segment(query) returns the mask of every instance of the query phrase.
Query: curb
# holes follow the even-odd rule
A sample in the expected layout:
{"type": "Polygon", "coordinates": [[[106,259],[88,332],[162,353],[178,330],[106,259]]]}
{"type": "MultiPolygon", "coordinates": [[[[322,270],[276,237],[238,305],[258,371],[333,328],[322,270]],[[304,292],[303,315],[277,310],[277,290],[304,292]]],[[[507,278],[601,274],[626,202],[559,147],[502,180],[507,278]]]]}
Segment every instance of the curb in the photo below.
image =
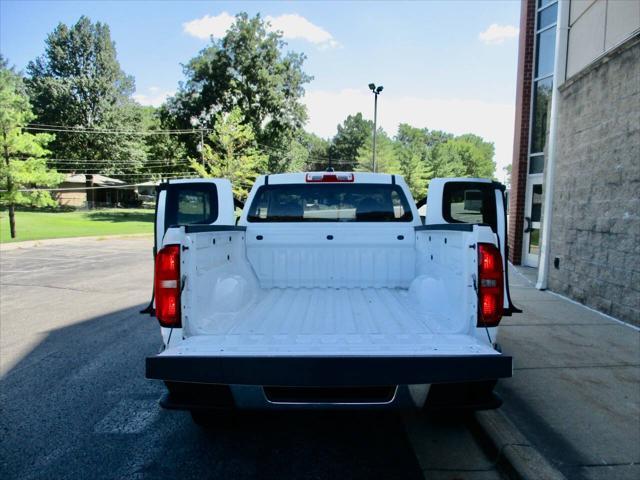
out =
{"type": "Polygon", "coordinates": [[[566,477],[546,460],[509,419],[501,412],[497,410],[475,412],[475,419],[479,429],[497,455],[496,464],[502,470],[511,478],[522,480],[566,480],[566,477]]]}
{"type": "Polygon", "coordinates": [[[97,241],[117,239],[121,239],[153,237],[153,233],[138,233],[136,234],[124,234],[104,235],[92,236],[66,237],[49,239],[31,240],[20,241],[8,243],[0,243],[0,251],[6,251],[18,249],[24,249],[42,246],[60,244],[64,244],[87,240],[90,241],[92,240],[97,241]]]}

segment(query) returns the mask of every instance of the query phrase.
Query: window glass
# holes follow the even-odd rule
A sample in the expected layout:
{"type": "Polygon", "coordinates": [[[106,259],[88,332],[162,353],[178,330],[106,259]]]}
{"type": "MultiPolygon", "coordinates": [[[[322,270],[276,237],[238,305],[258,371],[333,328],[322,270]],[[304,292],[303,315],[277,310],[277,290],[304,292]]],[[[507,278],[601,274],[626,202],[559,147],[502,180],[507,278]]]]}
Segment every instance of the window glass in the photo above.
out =
{"type": "Polygon", "coordinates": [[[443,196],[443,217],[447,222],[454,223],[485,224],[491,226],[495,232],[497,227],[495,197],[495,189],[492,184],[471,182],[449,182],[445,184],[443,196]]]}
{"type": "Polygon", "coordinates": [[[551,28],[537,35],[537,40],[536,61],[535,76],[538,77],[544,76],[553,73],[555,49],[555,28],[551,28]]]}
{"type": "Polygon", "coordinates": [[[557,22],[557,3],[542,10],[538,13],[538,21],[537,26],[538,30],[543,29],[557,22]]]}
{"type": "Polygon", "coordinates": [[[529,241],[529,245],[528,252],[533,255],[538,255],[539,253],[540,233],[540,229],[532,229],[530,233],[529,241]]]}
{"type": "Polygon", "coordinates": [[[532,174],[542,173],[544,170],[544,155],[537,155],[529,157],[529,173],[532,174]]]}
{"type": "Polygon", "coordinates": [[[531,222],[541,222],[542,202],[543,197],[542,194],[542,184],[533,185],[532,192],[531,222]]]}
{"type": "Polygon", "coordinates": [[[538,8],[541,8],[554,2],[556,2],[556,0],[539,0],[538,4],[538,8]]]}
{"type": "Polygon", "coordinates": [[[190,184],[170,184],[167,188],[167,195],[165,219],[165,228],[175,225],[210,224],[216,221],[218,214],[218,209],[217,190],[215,184],[211,183],[194,183],[190,184]]]}
{"type": "Polygon", "coordinates": [[[407,200],[401,188],[395,185],[375,184],[353,184],[328,183],[324,184],[301,184],[269,185],[260,187],[249,210],[248,222],[378,222],[411,221],[413,217],[407,200]]]}
{"type": "Polygon", "coordinates": [[[531,137],[530,153],[539,153],[543,152],[545,147],[552,94],[553,80],[551,77],[535,82],[534,86],[533,109],[531,137]]]}
{"type": "Polygon", "coordinates": [[[180,191],[178,195],[178,200],[177,223],[181,225],[193,224],[200,223],[211,216],[211,207],[208,200],[208,195],[202,191],[197,191],[188,190],[184,191],[180,191]]]}

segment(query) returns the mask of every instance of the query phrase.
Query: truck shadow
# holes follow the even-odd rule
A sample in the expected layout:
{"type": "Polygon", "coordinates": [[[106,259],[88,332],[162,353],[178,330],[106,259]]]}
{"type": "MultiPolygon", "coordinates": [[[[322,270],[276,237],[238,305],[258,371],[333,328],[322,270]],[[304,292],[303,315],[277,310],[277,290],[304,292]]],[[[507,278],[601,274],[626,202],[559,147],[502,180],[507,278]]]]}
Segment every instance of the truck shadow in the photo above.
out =
{"type": "Polygon", "coordinates": [[[158,352],[161,342],[155,319],[137,313],[145,305],[138,305],[43,333],[38,343],[9,368],[0,380],[0,397],[3,412],[0,416],[0,469],[3,478],[202,478],[230,479],[257,478],[367,479],[378,478],[423,478],[399,415],[381,412],[313,412],[240,413],[216,428],[204,429],[194,424],[187,412],[161,410],[157,401],[164,392],[163,383],[144,379],[144,358],[158,352]]]}

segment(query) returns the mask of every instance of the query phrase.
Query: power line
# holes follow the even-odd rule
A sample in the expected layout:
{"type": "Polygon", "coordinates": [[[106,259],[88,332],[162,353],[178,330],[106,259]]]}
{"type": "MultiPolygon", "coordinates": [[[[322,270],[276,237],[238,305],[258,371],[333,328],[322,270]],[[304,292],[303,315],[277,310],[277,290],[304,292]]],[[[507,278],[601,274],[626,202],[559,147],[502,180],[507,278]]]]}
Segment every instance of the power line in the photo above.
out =
{"type": "MultiPolygon", "coordinates": [[[[78,127],[63,125],[32,123],[23,128],[29,130],[47,131],[65,133],[84,133],[107,134],[120,134],[143,135],[166,134],[200,134],[204,132],[213,132],[212,128],[188,129],[156,130],[129,130],[103,129],[88,127],[78,127]]],[[[256,142],[256,144],[268,150],[284,152],[282,151],[289,151],[284,147],[280,148],[256,142]]],[[[328,160],[328,157],[322,157],[328,160]]]]}
{"type": "Polygon", "coordinates": [[[124,130],[101,128],[45,124],[31,123],[22,128],[26,130],[49,131],[63,133],[81,133],[104,134],[142,135],[169,134],[199,134],[202,132],[210,132],[214,130],[210,129],[183,129],[161,130],[124,130]]]}
{"type": "MultiPolygon", "coordinates": [[[[16,191],[21,192],[35,192],[46,191],[50,192],[63,191],[93,190],[104,189],[121,189],[134,187],[141,186],[148,186],[144,184],[147,182],[140,183],[119,185],[92,187],[78,186],[80,187],[48,188],[39,188],[21,189],[16,191]]],[[[0,192],[7,192],[7,190],[0,190],[0,192]]],[[[194,178],[192,177],[179,177],[182,178],[194,178]]],[[[147,181],[155,181],[151,179],[147,181]]]]}

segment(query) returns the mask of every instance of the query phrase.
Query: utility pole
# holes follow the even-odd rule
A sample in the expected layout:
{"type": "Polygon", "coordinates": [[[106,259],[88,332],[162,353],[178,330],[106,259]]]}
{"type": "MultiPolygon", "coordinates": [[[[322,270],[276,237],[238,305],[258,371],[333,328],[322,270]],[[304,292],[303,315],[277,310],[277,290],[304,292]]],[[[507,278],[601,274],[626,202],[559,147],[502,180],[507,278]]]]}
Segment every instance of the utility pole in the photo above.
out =
{"type": "Polygon", "coordinates": [[[202,123],[196,116],[190,118],[190,122],[193,128],[199,127],[200,137],[200,142],[198,148],[201,155],[201,162],[203,167],[205,166],[204,151],[204,129],[202,123]]]}
{"type": "Polygon", "coordinates": [[[205,164],[204,155],[204,137],[203,133],[204,131],[201,127],[200,132],[200,146],[201,160],[203,168],[204,168],[205,164]]]}
{"type": "Polygon", "coordinates": [[[377,172],[376,155],[376,147],[377,125],[377,106],[378,96],[382,91],[384,86],[376,86],[373,82],[368,85],[374,96],[374,117],[373,140],[373,157],[372,162],[373,172],[377,172]]]}

